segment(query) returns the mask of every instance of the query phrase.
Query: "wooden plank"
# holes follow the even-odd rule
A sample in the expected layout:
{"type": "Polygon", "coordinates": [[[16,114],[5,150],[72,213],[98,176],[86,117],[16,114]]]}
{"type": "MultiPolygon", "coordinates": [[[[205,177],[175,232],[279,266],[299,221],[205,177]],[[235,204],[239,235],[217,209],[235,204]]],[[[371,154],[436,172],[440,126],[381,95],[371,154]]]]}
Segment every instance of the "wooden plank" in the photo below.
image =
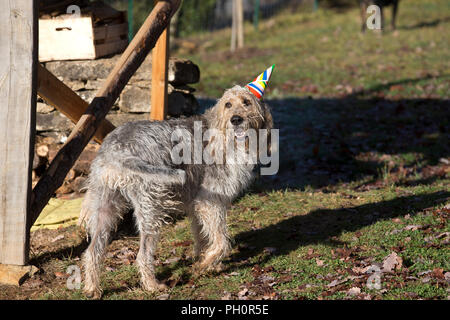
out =
{"type": "MultiPolygon", "coordinates": [[[[77,123],[90,104],[85,101],[55,76],[44,67],[38,63],[38,72],[37,91],[38,95],[48,103],[57,109],[71,120],[72,122],[77,123]]],[[[104,119],[97,130],[94,137],[97,142],[101,143],[108,133],[114,130],[115,126],[107,120],[104,119]]]]}
{"type": "Polygon", "coordinates": [[[168,89],[168,70],[169,48],[169,36],[170,32],[169,30],[170,26],[168,26],[166,30],[162,33],[155,46],[152,53],[152,74],[151,97],[151,105],[150,120],[164,120],[167,114],[168,98],[167,87],[168,89]]]}
{"type": "Polygon", "coordinates": [[[23,265],[27,263],[29,246],[28,215],[30,206],[32,157],[34,149],[34,144],[36,101],[36,93],[37,35],[37,7],[35,1],[25,0],[18,0],[14,1],[2,1],[2,8],[0,14],[0,98],[2,105],[0,115],[0,257],[0,263],[5,264],[23,265]]]}
{"type": "Polygon", "coordinates": [[[128,27],[127,23],[121,23],[123,24],[112,25],[108,25],[94,28],[94,40],[100,40],[109,38],[116,37],[123,35],[127,36],[128,28],[128,27]]]}
{"type": "Polygon", "coordinates": [[[128,39],[123,39],[125,40],[121,40],[113,42],[101,44],[97,44],[95,47],[96,56],[99,57],[114,53],[121,52],[127,47],[128,43],[128,39]]]}
{"type": "Polygon", "coordinates": [[[132,41],[120,58],[101,88],[81,118],[64,144],[46,170],[33,190],[31,207],[30,226],[32,225],[57,188],[63,183],[65,177],[89,141],[131,77],[142,63],[149,52],[155,45],[158,38],[169,24],[171,16],[175,13],[179,6],[181,0],[164,0],[157,3],[132,41]]]}

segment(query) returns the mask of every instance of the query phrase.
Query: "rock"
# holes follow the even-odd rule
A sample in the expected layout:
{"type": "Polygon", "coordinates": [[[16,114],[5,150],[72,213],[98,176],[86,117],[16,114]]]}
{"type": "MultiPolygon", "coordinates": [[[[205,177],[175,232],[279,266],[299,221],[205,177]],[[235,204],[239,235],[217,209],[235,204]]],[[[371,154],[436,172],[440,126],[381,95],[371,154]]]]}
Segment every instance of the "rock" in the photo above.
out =
{"type": "Polygon", "coordinates": [[[51,112],[55,110],[55,108],[42,102],[37,102],[36,110],[38,114],[39,113],[46,114],[51,112]]]}
{"type": "Polygon", "coordinates": [[[83,91],[78,91],[76,92],[82,99],[88,103],[91,103],[94,98],[96,94],[97,90],[81,90],[83,91]]]}
{"type": "Polygon", "coordinates": [[[119,57],[119,54],[111,58],[91,60],[60,61],[56,61],[48,62],[45,65],[46,68],[56,76],[64,81],[70,80],[85,81],[90,80],[88,79],[94,80],[99,78],[106,79],[109,74],[112,70],[116,63],[119,57]]]}
{"type": "Polygon", "coordinates": [[[120,126],[128,122],[146,119],[150,119],[150,114],[148,113],[141,114],[121,113],[111,113],[106,116],[106,119],[110,121],[113,125],[118,126],[120,126]]]}
{"type": "Polygon", "coordinates": [[[36,131],[70,131],[74,128],[74,124],[66,117],[58,111],[56,111],[46,114],[36,113],[36,131]]]}
{"type": "Polygon", "coordinates": [[[85,90],[96,90],[100,89],[106,79],[97,79],[95,80],[88,80],[84,87],[85,90]]]}
{"type": "Polygon", "coordinates": [[[124,112],[139,113],[146,112],[150,112],[150,104],[151,98],[150,89],[146,89],[134,86],[127,85],[120,96],[119,105],[120,110],[124,112]]]}
{"type": "Polygon", "coordinates": [[[34,266],[22,266],[14,265],[0,264],[0,284],[18,286],[20,286],[28,277],[32,277],[38,270],[38,268],[34,266]]]}
{"type": "MultiPolygon", "coordinates": [[[[46,62],[45,67],[74,90],[79,90],[85,87],[84,83],[90,80],[95,82],[98,79],[106,79],[114,67],[118,60],[120,55],[112,56],[114,57],[92,60],[58,61],[46,62]]],[[[170,58],[168,64],[168,81],[175,84],[189,84],[198,82],[200,78],[200,72],[198,66],[189,60],[174,58],[170,58]]],[[[151,81],[151,54],[144,61],[130,80],[130,83],[141,80],[151,81]]],[[[98,83],[91,82],[88,86],[90,88],[97,88],[98,83]]]]}
{"type": "Polygon", "coordinates": [[[81,90],[85,88],[85,83],[82,81],[75,80],[69,81],[64,81],[64,79],[61,79],[66,85],[74,91],[76,91],[81,90]]]}
{"type": "Polygon", "coordinates": [[[179,116],[183,114],[190,115],[194,113],[198,109],[199,105],[198,102],[192,94],[187,94],[177,91],[172,91],[168,96],[168,114],[171,116],[179,116]]]}
{"type": "Polygon", "coordinates": [[[169,60],[168,69],[168,81],[173,84],[190,84],[199,82],[200,78],[200,72],[199,67],[189,60],[173,58],[169,60]]]}

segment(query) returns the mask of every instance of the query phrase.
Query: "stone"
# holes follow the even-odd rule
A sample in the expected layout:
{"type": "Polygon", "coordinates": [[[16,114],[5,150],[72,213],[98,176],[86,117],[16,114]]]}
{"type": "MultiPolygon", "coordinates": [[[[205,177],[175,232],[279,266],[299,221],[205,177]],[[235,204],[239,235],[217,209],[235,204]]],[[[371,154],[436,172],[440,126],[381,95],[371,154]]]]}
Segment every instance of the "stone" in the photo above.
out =
{"type": "Polygon", "coordinates": [[[150,112],[150,102],[151,96],[150,89],[127,85],[124,89],[120,97],[119,104],[120,111],[134,113],[150,112]]]}
{"type": "Polygon", "coordinates": [[[187,115],[191,115],[196,111],[199,106],[197,101],[193,95],[177,91],[172,91],[168,96],[168,114],[175,117],[183,114],[187,115]]]}
{"type": "MultiPolygon", "coordinates": [[[[60,61],[52,61],[45,64],[46,68],[70,87],[74,90],[79,90],[86,86],[88,80],[94,81],[98,79],[106,79],[114,67],[118,60],[120,55],[112,56],[114,57],[92,60],[60,61]]],[[[174,58],[170,58],[168,64],[168,82],[176,84],[189,84],[198,82],[200,78],[200,71],[197,65],[190,60],[174,58]]],[[[130,80],[132,82],[142,80],[151,81],[151,54],[147,57],[130,80]]],[[[93,88],[99,84],[90,82],[89,88],[93,88]]]]}
{"type": "Polygon", "coordinates": [[[55,110],[55,108],[45,103],[41,102],[37,102],[36,108],[36,112],[46,114],[51,112],[55,110]]]}
{"type": "Polygon", "coordinates": [[[10,265],[4,264],[0,264],[0,284],[7,285],[20,286],[28,277],[32,277],[39,270],[37,267],[30,265],[26,266],[10,265]]]}
{"type": "Polygon", "coordinates": [[[68,80],[64,81],[64,79],[61,79],[66,85],[74,91],[76,91],[81,90],[85,88],[85,83],[83,81],[73,80],[72,81],[68,80]]]}
{"type": "Polygon", "coordinates": [[[200,78],[200,72],[199,67],[189,60],[173,58],[169,60],[168,69],[168,81],[173,84],[190,84],[199,82],[200,78]]]}
{"type": "Polygon", "coordinates": [[[36,131],[58,131],[62,132],[66,131],[70,131],[74,128],[74,124],[66,117],[58,111],[55,111],[47,114],[37,113],[36,116],[36,131]]]}
{"type": "Polygon", "coordinates": [[[91,103],[95,96],[97,92],[97,90],[81,90],[83,91],[78,91],[76,92],[82,99],[88,103],[91,103]]]}
{"type": "Polygon", "coordinates": [[[103,59],[89,60],[61,61],[46,62],[45,67],[57,77],[65,81],[69,80],[86,81],[90,79],[94,80],[99,78],[106,79],[109,74],[112,70],[116,63],[120,55],[117,55],[110,58],[103,59]]]}
{"type": "Polygon", "coordinates": [[[98,79],[94,80],[87,80],[87,81],[84,87],[85,90],[96,90],[100,89],[106,79],[98,79]]]}
{"type": "Polygon", "coordinates": [[[147,113],[140,114],[124,113],[111,113],[106,116],[106,119],[110,121],[111,123],[117,127],[122,125],[128,122],[141,120],[150,119],[150,115],[147,111],[147,113]]]}

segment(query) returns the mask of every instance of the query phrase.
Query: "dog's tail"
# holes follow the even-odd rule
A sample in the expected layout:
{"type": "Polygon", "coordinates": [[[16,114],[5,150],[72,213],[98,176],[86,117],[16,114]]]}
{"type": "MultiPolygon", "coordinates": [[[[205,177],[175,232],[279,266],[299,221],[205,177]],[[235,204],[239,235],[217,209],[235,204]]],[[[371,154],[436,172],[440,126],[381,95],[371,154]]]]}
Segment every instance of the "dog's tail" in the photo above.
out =
{"type": "Polygon", "coordinates": [[[143,176],[147,179],[161,184],[184,184],[186,180],[186,172],[180,169],[176,169],[164,166],[156,166],[149,163],[139,158],[135,157],[126,157],[121,162],[121,167],[129,171],[129,172],[138,174],[139,176],[143,176]]]}

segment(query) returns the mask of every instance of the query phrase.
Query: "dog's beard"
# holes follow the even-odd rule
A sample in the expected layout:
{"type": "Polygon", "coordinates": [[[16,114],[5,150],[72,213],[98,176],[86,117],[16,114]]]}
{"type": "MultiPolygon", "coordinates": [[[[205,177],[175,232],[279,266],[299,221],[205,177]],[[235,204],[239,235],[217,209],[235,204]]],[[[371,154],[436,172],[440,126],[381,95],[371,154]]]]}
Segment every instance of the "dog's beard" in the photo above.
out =
{"type": "Polygon", "coordinates": [[[234,130],[234,136],[237,141],[241,141],[245,140],[247,136],[246,134],[246,130],[243,128],[239,127],[235,129],[234,130]]]}

